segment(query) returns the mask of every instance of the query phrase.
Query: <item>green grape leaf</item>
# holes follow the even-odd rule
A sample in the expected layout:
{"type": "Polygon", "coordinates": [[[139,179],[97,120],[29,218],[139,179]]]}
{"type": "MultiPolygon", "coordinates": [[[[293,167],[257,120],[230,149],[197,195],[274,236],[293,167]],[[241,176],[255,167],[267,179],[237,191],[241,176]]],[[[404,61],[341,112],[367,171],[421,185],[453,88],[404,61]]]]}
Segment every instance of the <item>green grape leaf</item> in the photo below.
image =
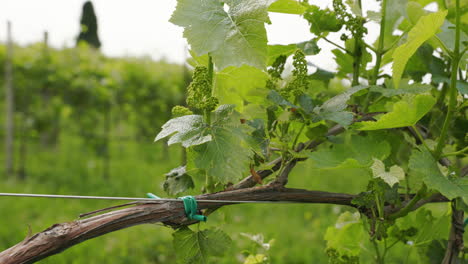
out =
{"type": "Polygon", "coordinates": [[[374,178],[380,178],[393,188],[393,185],[404,179],[405,175],[405,174],[402,168],[396,165],[392,166],[389,171],[386,171],[384,163],[381,160],[373,158],[374,162],[371,167],[372,172],[374,178]]]}
{"type": "Polygon", "coordinates": [[[309,22],[310,26],[310,32],[318,36],[325,35],[329,32],[337,32],[342,28],[343,24],[341,20],[337,16],[335,12],[329,9],[321,9],[317,6],[313,5],[309,5],[307,11],[304,15],[304,18],[309,22]]]}
{"type": "Polygon", "coordinates": [[[305,55],[315,55],[319,53],[320,49],[317,44],[317,39],[310,39],[312,40],[301,42],[296,44],[282,45],[268,45],[268,53],[267,64],[268,66],[272,65],[279,56],[284,55],[288,57],[294,53],[297,49],[301,49],[305,55]]]}
{"type": "Polygon", "coordinates": [[[228,235],[219,229],[207,229],[195,232],[186,227],[184,227],[173,233],[173,241],[174,247],[178,255],[179,262],[186,264],[201,264],[208,263],[208,258],[211,256],[221,256],[230,248],[232,241],[228,235]]]}
{"type": "Polygon", "coordinates": [[[277,105],[290,107],[297,108],[299,108],[298,107],[287,100],[276,91],[275,90],[271,90],[266,98],[275,104],[277,105]]]}
{"type": "Polygon", "coordinates": [[[321,148],[314,152],[308,154],[309,158],[313,161],[313,166],[320,169],[360,168],[368,168],[372,163],[374,158],[382,160],[386,158],[390,155],[391,148],[389,143],[385,140],[383,136],[375,135],[364,136],[353,136],[346,140],[345,144],[334,144],[332,148],[323,149],[321,148]]]}
{"type": "Polygon", "coordinates": [[[347,106],[347,102],[351,97],[355,93],[369,87],[360,85],[359,86],[355,86],[349,89],[343,93],[336,96],[330,99],[320,106],[314,108],[314,113],[318,115],[318,120],[313,121],[326,120],[330,120],[338,123],[344,126],[350,125],[353,119],[353,115],[351,112],[343,111],[347,106]]]}
{"type": "Polygon", "coordinates": [[[409,20],[412,24],[416,24],[420,18],[421,17],[427,14],[426,13],[426,12],[421,4],[413,1],[411,1],[407,3],[406,11],[407,9],[407,15],[409,20]]]}
{"type": "MultiPolygon", "coordinates": [[[[339,49],[333,49],[332,52],[335,56],[335,60],[337,64],[338,68],[337,76],[345,78],[348,74],[353,72],[354,59],[352,55],[345,52],[339,49]]],[[[364,69],[368,63],[372,61],[372,55],[364,48],[360,51],[362,52],[361,63],[361,67],[364,69]]],[[[354,50],[355,40],[352,38],[345,41],[345,48],[348,50],[354,50]]]]}
{"type": "MultiPolygon", "coordinates": [[[[457,81],[456,83],[456,87],[457,89],[461,94],[468,95],[468,83],[465,81],[457,81]]],[[[451,80],[449,78],[441,76],[433,76],[432,79],[435,82],[443,82],[449,84],[450,84],[451,80]]]]}
{"type": "Polygon", "coordinates": [[[346,4],[350,7],[351,12],[356,16],[362,16],[362,10],[360,6],[359,1],[355,0],[346,0],[346,4]]]}
{"type": "Polygon", "coordinates": [[[283,13],[290,14],[296,14],[300,15],[304,13],[305,9],[303,5],[301,5],[298,1],[294,0],[278,0],[273,3],[273,5],[272,3],[268,9],[269,12],[283,13]]]}
{"type": "MultiPolygon", "coordinates": [[[[419,247],[424,246],[430,244],[432,240],[447,238],[449,231],[450,221],[450,217],[448,213],[436,218],[437,217],[433,216],[432,211],[425,208],[422,208],[411,214],[405,217],[399,218],[396,221],[396,227],[401,230],[407,230],[411,228],[416,228],[417,232],[411,239],[414,243],[414,246],[419,247]]],[[[390,231],[390,235],[394,232],[390,231]]]]}
{"type": "Polygon", "coordinates": [[[296,44],[297,48],[301,49],[304,53],[306,55],[315,55],[319,53],[321,49],[319,47],[316,39],[310,39],[312,40],[301,42],[296,44]]]}
{"type": "Polygon", "coordinates": [[[399,95],[412,94],[418,94],[425,93],[429,91],[433,88],[433,86],[426,84],[422,84],[418,83],[414,84],[405,84],[401,83],[399,89],[392,89],[392,87],[385,88],[380,86],[372,86],[370,89],[371,92],[377,92],[381,94],[382,96],[386,97],[390,97],[399,95]]]}
{"type": "Polygon", "coordinates": [[[186,166],[181,166],[171,170],[169,173],[165,174],[166,178],[163,184],[164,191],[170,195],[176,195],[180,193],[185,192],[186,190],[194,188],[194,184],[193,180],[191,176],[187,174],[186,170],[186,166]]]}
{"type": "Polygon", "coordinates": [[[251,134],[252,136],[253,144],[250,145],[253,145],[259,148],[264,156],[267,157],[269,152],[268,148],[269,144],[269,140],[266,133],[266,129],[264,120],[256,118],[257,119],[249,120],[248,119],[247,124],[254,129],[251,134]]]}
{"type": "Polygon", "coordinates": [[[317,68],[317,69],[313,74],[309,75],[309,79],[312,80],[321,80],[327,82],[334,78],[335,76],[336,75],[332,72],[324,70],[318,67],[317,68]]]}
{"type": "Polygon", "coordinates": [[[392,111],[382,116],[375,122],[371,121],[360,122],[356,127],[360,130],[373,130],[395,128],[411,126],[415,125],[425,114],[431,110],[436,101],[431,95],[421,94],[422,95],[411,96],[407,96],[402,100],[395,103],[392,111]]]}
{"type": "Polygon", "coordinates": [[[247,65],[244,65],[240,67],[228,67],[221,71],[217,72],[215,81],[214,96],[218,98],[222,104],[234,104],[239,111],[243,111],[243,107],[246,102],[251,103],[262,103],[268,91],[265,87],[268,76],[266,73],[258,69],[247,65]]]}
{"type": "Polygon", "coordinates": [[[444,22],[445,17],[447,14],[447,10],[429,14],[421,17],[413,28],[409,31],[408,36],[407,42],[396,48],[392,56],[394,60],[393,63],[393,77],[394,85],[397,89],[404,71],[406,65],[411,56],[412,56],[423,43],[433,37],[438,31],[444,22]]]}
{"type": "Polygon", "coordinates": [[[191,57],[187,59],[187,63],[191,66],[195,68],[197,66],[201,66],[208,67],[209,62],[209,58],[208,54],[206,54],[199,56],[192,50],[189,50],[190,55],[191,57]]]}
{"type": "Polygon", "coordinates": [[[199,55],[210,54],[216,67],[221,70],[229,66],[240,66],[244,64],[250,65],[261,69],[265,68],[267,53],[267,39],[265,26],[264,24],[269,22],[267,9],[274,0],[227,0],[223,3],[228,6],[229,10],[225,11],[222,1],[214,0],[207,0],[203,1],[193,0],[178,0],[176,9],[172,15],[170,21],[176,25],[184,27],[184,35],[194,52],[199,55]]]}
{"type": "Polygon", "coordinates": [[[267,261],[268,259],[266,255],[264,254],[257,254],[255,255],[249,255],[245,260],[243,263],[244,264],[263,264],[268,263],[267,261]]]}
{"type": "Polygon", "coordinates": [[[349,55],[338,49],[336,49],[332,50],[332,52],[335,56],[335,60],[338,66],[338,71],[337,75],[342,76],[346,76],[346,74],[351,73],[353,70],[353,57],[349,55]]]}
{"type": "Polygon", "coordinates": [[[251,140],[247,133],[253,129],[245,124],[241,124],[240,120],[240,116],[234,109],[234,105],[221,105],[213,114],[212,118],[213,122],[210,128],[210,133],[212,140],[202,145],[198,145],[191,148],[189,152],[189,158],[196,168],[205,170],[208,176],[223,183],[232,182],[242,177],[244,172],[248,170],[249,161],[252,155],[251,151],[247,148],[248,144],[251,140]]]}
{"type": "MultiPolygon", "coordinates": [[[[439,41],[443,43],[446,48],[450,50],[454,50],[455,42],[455,25],[446,20],[443,25],[442,24],[441,30],[437,35],[437,40],[432,39],[430,43],[435,47],[433,48],[439,47],[441,46],[439,42],[439,41]]],[[[468,41],[468,36],[465,32],[461,31],[460,34],[460,42],[462,43],[468,41]]],[[[462,30],[465,26],[461,26],[462,30]]],[[[442,50],[446,52],[445,48],[442,50]]],[[[465,13],[466,15],[466,11],[464,11],[465,13]]]]}
{"type": "Polygon", "coordinates": [[[328,227],[324,238],[327,242],[327,249],[334,249],[341,255],[353,256],[357,256],[360,254],[362,241],[365,239],[365,232],[361,221],[358,213],[353,214],[349,212],[345,212],[338,217],[337,223],[333,226],[328,227]]]}
{"type": "Polygon", "coordinates": [[[468,180],[465,178],[461,178],[451,179],[443,175],[438,166],[436,161],[433,157],[426,149],[418,150],[414,149],[410,158],[409,165],[410,170],[423,180],[426,185],[430,188],[439,191],[443,195],[449,199],[453,199],[458,197],[462,197],[466,203],[468,200],[468,180]]]}
{"type": "Polygon", "coordinates": [[[301,95],[297,97],[298,104],[302,107],[300,108],[303,109],[305,113],[309,114],[312,113],[314,106],[313,100],[312,99],[309,95],[305,94],[301,94],[301,95]]]}
{"type": "Polygon", "coordinates": [[[390,47],[398,36],[394,36],[393,34],[399,23],[406,12],[406,5],[408,0],[394,0],[390,1],[387,1],[386,10],[385,26],[384,43],[386,48],[390,47]]]}
{"type": "Polygon", "coordinates": [[[171,119],[165,123],[162,127],[162,131],[156,136],[155,141],[159,140],[166,137],[171,136],[171,137],[168,141],[168,145],[176,143],[181,143],[183,147],[187,148],[191,146],[198,145],[202,144],[211,140],[213,138],[207,132],[207,125],[204,121],[202,116],[198,115],[188,115],[180,117],[171,119]]]}
{"type": "Polygon", "coordinates": [[[268,45],[268,50],[267,54],[268,54],[267,64],[268,66],[272,65],[279,56],[284,55],[288,57],[289,56],[294,53],[297,49],[297,45],[293,44],[288,44],[290,45],[268,45]]]}

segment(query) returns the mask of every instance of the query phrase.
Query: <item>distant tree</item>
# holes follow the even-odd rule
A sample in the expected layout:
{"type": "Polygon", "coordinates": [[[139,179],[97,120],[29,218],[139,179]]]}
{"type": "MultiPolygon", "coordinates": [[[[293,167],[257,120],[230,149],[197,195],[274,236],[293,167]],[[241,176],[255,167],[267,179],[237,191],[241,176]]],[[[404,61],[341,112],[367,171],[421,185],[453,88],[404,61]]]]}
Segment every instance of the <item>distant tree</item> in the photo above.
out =
{"type": "Polygon", "coordinates": [[[94,47],[99,49],[101,45],[98,35],[97,18],[94,11],[93,5],[90,1],[84,2],[80,23],[80,31],[79,35],[77,39],[77,45],[82,41],[86,42],[90,45],[94,47]]]}

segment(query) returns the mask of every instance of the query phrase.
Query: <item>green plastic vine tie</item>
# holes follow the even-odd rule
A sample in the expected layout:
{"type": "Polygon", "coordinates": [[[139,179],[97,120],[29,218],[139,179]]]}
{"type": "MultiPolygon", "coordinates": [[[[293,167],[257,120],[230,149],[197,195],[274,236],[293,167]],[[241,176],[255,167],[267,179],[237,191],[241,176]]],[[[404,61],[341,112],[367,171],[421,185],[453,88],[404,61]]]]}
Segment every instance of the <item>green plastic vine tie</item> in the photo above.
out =
{"type": "MultiPolygon", "coordinates": [[[[192,196],[184,196],[182,197],[177,197],[183,201],[185,213],[188,219],[193,220],[206,222],[207,221],[207,217],[206,216],[197,214],[198,207],[196,199],[192,196]]],[[[150,198],[157,199],[161,199],[161,198],[152,193],[146,193],[147,197],[150,198]]]]}
{"type": "Polygon", "coordinates": [[[152,193],[148,193],[146,194],[148,198],[158,199],[162,199],[161,198],[152,193]]]}
{"type": "Polygon", "coordinates": [[[185,196],[183,197],[179,197],[183,202],[187,218],[191,220],[202,221],[206,222],[207,221],[207,217],[206,216],[197,214],[197,212],[198,208],[196,199],[192,196],[185,196]]]}

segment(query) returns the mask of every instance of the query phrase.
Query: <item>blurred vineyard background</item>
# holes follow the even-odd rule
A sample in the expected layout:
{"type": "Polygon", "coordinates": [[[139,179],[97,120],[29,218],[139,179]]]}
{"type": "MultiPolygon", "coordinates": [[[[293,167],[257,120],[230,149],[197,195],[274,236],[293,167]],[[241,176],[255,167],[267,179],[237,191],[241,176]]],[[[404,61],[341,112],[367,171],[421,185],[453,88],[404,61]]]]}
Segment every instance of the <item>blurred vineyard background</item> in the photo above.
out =
{"type": "MultiPolygon", "coordinates": [[[[14,172],[8,177],[2,171],[1,192],[8,192],[116,196],[144,197],[146,191],[165,196],[162,186],[164,174],[183,163],[184,156],[181,148],[168,148],[164,143],[153,143],[154,137],[163,123],[170,118],[172,105],[184,104],[184,88],[190,81],[190,69],[182,65],[176,65],[161,61],[157,62],[147,58],[109,58],[84,43],[75,48],[52,49],[44,41],[26,47],[14,46],[13,66],[15,139],[14,144],[14,172]]],[[[262,234],[271,247],[268,253],[273,263],[327,263],[324,237],[327,227],[334,224],[339,214],[348,209],[337,206],[321,205],[239,205],[225,208],[210,217],[206,225],[221,227],[233,238],[235,247],[221,259],[214,259],[212,263],[242,263],[242,252],[265,250],[242,234],[262,234]]],[[[172,245],[171,229],[156,225],[149,225],[127,229],[86,242],[45,260],[40,263],[173,263],[176,254],[172,245]]],[[[4,249],[20,241],[30,233],[39,231],[55,223],[74,220],[82,213],[118,204],[114,201],[64,200],[2,197],[0,203],[1,220],[0,231],[0,249],[4,249]]],[[[327,172],[317,171],[307,162],[301,165],[291,178],[290,186],[352,193],[362,189],[367,181],[360,176],[361,170],[335,170],[327,172]]],[[[417,249],[396,255],[396,259],[403,261],[405,257],[418,258],[417,249]]],[[[0,45],[0,63],[4,66],[6,53],[5,45],[0,45]]],[[[1,93],[1,108],[5,109],[5,93],[1,93]]],[[[1,73],[1,86],[5,85],[4,72],[1,73]]],[[[3,127],[0,132],[3,139],[5,131],[3,127]]],[[[197,186],[191,193],[199,193],[197,186]]],[[[3,151],[0,160],[4,164],[3,151]]],[[[1,124],[5,123],[3,114],[1,124]]]]}
{"type": "MultiPolygon", "coordinates": [[[[13,45],[11,61],[14,98],[13,119],[14,123],[13,168],[11,172],[1,169],[0,192],[42,193],[53,194],[143,197],[148,191],[166,197],[162,187],[165,173],[184,163],[184,154],[181,148],[169,148],[163,143],[152,142],[164,122],[171,118],[171,107],[185,103],[185,89],[191,79],[191,70],[188,66],[153,60],[148,57],[107,57],[94,47],[82,42],[75,47],[57,49],[49,46],[46,33],[43,40],[27,46],[13,45]]],[[[220,227],[234,239],[233,247],[221,258],[213,259],[211,263],[241,263],[245,261],[243,251],[267,254],[273,263],[327,263],[325,235],[328,226],[334,225],[339,214],[349,209],[337,206],[320,205],[237,205],[224,208],[209,217],[208,223],[199,225],[220,227]]],[[[39,263],[175,263],[176,253],[172,245],[172,231],[159,225],[147,225],[127,229],[85,242],[62,253],[44,260],[39,263]]],[[[118,204],[118,201],[104,201],[12,198],[0,197],[0,251],[17,243],[32,233],[40,231],[55,223],[76,220],[79,214],[118,204]]],[[[308,160],[293,173],[289,186],[319,190],[353,193],[365,188],[366,180],[359,169],[324,171],[315,170],[308,160]]],[[[6,109],[6,82],[7,46],[4,41],[0,46],[0,109],[6,109]]],[[[388,263],[414,263],[420,259],[417,246],[408,251],[398,244],[388,263]]],[[[0,138],[6,137],[5,114],[0,116],[0,138]]],[[[419,221],[424,228],[425,218],[430,217],[430,211],[422,211],[414,221],[419,221]]],[[[5,164],[5,151],[0,153],[0,164],[5,164]]],[[[327,79],[319,82],[325,88],[331,85],[327,79]]],[[[436,232],[433,226],[427,226],[427,231],[436,232]]],[[[196,186],[192,193],[200,193],[200,187],[196,186]]],[[[445,214],[445,207],[440,207],[439,214],[445,214]]],[[[6,145],[2,139],[0,146],[3,151],[6,145]]],[[[443,222],[438,228],[446,230],[443,222]]]]}

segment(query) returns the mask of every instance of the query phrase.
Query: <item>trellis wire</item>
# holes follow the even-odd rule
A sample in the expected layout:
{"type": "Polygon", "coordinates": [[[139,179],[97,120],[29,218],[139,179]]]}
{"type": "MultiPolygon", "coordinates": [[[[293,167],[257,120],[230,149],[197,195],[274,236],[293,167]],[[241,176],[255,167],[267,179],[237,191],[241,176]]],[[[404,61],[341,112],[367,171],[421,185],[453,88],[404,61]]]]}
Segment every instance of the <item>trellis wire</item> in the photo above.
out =
{"type": "MultiPolygon", "coordinates": [[[[14,193],[0,193],[0,196],[19,197],[45,198],[70,199],[83,199],[106,200],[122,200],[139,201],[143,201],[155,203],[162,202],[182,202],[182,200],[180,199],[162,198],[158,199],[150,198],[128,197],[123,197],[101,196],[92,196],[70,195],[63,195],[41,194],[14,193]]],[[[237,200],[239,201],[233,200],[211,200],[197,199],[197,202],[204,203],[231,203],[235,204],[242,203],[302,203],[304,202],[288,201],[253,201],[249,200],[247,201],[237,200]]]]}

